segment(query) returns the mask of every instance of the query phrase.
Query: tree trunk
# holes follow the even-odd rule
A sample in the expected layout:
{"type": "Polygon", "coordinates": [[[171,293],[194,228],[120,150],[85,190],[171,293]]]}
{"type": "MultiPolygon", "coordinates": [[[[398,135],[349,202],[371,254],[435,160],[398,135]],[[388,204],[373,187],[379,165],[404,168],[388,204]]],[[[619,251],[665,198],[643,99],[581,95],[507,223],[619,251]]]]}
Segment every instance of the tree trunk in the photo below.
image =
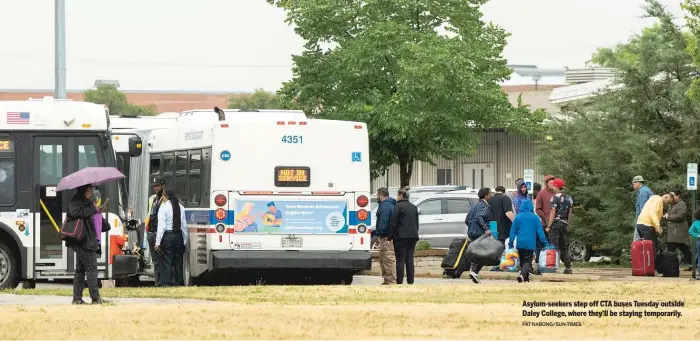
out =
{"type": "Polygon", "coordinates": [[[413,160],[407,157],[403,156],[399,156],[400,187],[404,187],[409,186],[412,174],[413,168],[413,160]]]}

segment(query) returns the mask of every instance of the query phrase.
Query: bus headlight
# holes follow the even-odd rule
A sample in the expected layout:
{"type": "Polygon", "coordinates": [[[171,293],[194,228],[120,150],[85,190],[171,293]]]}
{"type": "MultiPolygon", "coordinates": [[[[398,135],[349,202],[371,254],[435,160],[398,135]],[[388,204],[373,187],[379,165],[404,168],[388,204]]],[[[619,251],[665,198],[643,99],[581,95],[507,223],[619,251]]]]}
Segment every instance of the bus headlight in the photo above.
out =
{"type": "Polygon", "coordinates": [[[357,229],[358,233],[362,234],[366,232],[367,230],[367,226],[365,225],[359,225],[357,229]]]}
{"type": "Polygon", "coordinates": [[[218,233],[222,233],[224,232],[226,227],[225,226],[225,225],[220,223],[216,225],[216,230],[218,233]]]}

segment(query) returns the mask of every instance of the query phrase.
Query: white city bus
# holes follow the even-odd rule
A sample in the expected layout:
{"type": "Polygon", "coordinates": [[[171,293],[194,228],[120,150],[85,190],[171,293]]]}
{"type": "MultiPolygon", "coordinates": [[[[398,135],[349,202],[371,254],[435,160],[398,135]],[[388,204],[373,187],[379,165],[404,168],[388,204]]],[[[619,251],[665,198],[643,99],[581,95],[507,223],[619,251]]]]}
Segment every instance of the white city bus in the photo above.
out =
{"type": "MultiPolygon", "coordinates": [[[[155,130],[144,143],[148,145],[152,176],[159,175],[165,179],[166,186],[176,190],[185,208],[190,233],[189,250],[185,262],[185,280],[189,285],[217,273],[253,273],[266,277],[297,277],[349,284],[354,274],[371,268],[370,243],[370,227],[368,135],[365,123],[312,119],[271,119],[267,115],[238,117],[227,115],[225,121],[197,123],[192,120],[183,120],[174,128],[155,130]]],[[[210,109],[210,116],[217,117],[210,109]]]]}
{"type": "MultiPolygon", "coordinates": [[[[109,137],[109,115],[104,105],[46,98],[39,100],[17,101],[0,101],[0,289],[16,287],[22,280],[28,288],[34,287],[36,280],[48,279],[71,278],[75,270],[75,254],[58,238],[58,231],[66,215],[67,205],[75,191],[56,191],[56,187],[61,178],[82,168],[94,166],[115,166],[115,160],[109,137]]],[[[98,277],[102,279],[128,276],[136,271],[136,262],[133,256],[123,254],[113,241],[123,235],[124,229],[118,214],[119,191],[116,183],[109,183],[99,187],[96,192],[101,201],[109,198],[107,218],[112,228],[110,232],[101,236],[101,255],[98,260],[98,277]]]]}
{"type": "MultiPolygon", "coordinates": [[[[137,136],[143,141],[147,141],[154,130],[172,128],[179,124],[186,125],[190,123],[214,122],[219,120],[212,110],[204,110],[198,109],[181,112],[168,112],[153,116],[110,116],[110,127],[112,131],[112,144],[115,152],[117,168],[124,173],[127,177],[119,182],[124,207],[128,207],[139,225],[139,230],[127,232],[129,242],[125,247],[132,252],[138,249],[140,260],[139,275],[153,276],[153,265],[148,244],[144,238],[145,233],[143,224],[148,212],[148,197],[153,194],[151,190],[149,165],[150,145],[144,144],[142,148],[142,153],[138,158],[130,157],[129,150],[130,137],[137,136]]],[[[287,110],[268,110],[248,112],[244,112],[234,109],[225,109],[226,116],[230,118],[263,117],[278,119],[292,119],[300,117],[305,118],[303,112],[287,110]]],[[[134,276],[130,281],[120,281],[116,285],[133,285],[138,283],[138,276],[134,276]]]]}

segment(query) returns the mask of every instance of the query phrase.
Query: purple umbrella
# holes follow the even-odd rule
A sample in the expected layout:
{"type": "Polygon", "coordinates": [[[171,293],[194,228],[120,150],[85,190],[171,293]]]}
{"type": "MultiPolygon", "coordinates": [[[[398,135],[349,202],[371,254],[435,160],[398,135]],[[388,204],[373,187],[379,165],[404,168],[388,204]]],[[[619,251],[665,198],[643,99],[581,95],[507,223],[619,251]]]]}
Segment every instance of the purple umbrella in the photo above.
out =
{"type": "Polygon", "coordinates": [[[103,183],[120,179],[126,176],[114,167],[87,167],[62,178],[57,186],[56,190],[59,191],[74,189],[89,184],[98,185],[103,183]]]}

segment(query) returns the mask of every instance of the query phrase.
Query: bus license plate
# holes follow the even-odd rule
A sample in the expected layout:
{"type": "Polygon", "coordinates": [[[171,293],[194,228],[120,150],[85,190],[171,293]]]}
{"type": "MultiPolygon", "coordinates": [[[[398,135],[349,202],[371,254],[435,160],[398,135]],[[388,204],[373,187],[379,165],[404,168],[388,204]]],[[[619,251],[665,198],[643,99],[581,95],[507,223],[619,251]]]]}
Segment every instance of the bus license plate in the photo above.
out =
{"type": "Polygon", "coordinates": [[[298,237],[286,237],[282,238],[282,247],[287,248],[301,248],[302,246],[302,238],[298,237]]]}

